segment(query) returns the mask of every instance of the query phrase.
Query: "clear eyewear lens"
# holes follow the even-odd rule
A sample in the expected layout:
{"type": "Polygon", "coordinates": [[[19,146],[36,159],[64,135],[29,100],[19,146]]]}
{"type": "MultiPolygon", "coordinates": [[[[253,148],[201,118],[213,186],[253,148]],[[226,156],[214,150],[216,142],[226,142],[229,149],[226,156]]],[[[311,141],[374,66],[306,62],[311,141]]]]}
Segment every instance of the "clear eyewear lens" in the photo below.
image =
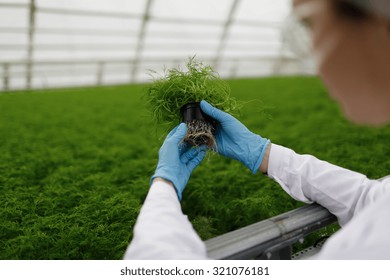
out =
{"type": "Polygon", "coordinates": [[[310,26],[303,20],[318,16],[324,8],[326,1],[323,1],[309,1],[305,3],[298,5],[287,19],[284,25],[284,29],[282,31],[283,40],[287,46],[287,49],[293,53],[297,58],[308,58],[310,55],[312,47],[312,34],[310,26]]]}
{"type": "Polygon", "coordinates": [[[298,58],[306,58],[310,56],[311,49],[312,45],[311,32],[309,27],[303,23],[301,21],[296,15],[292,14],[287,19],[284,24],[284,27],[282,31],[282,39],[286,47],[286,50],[290,52],[298,58]]]}

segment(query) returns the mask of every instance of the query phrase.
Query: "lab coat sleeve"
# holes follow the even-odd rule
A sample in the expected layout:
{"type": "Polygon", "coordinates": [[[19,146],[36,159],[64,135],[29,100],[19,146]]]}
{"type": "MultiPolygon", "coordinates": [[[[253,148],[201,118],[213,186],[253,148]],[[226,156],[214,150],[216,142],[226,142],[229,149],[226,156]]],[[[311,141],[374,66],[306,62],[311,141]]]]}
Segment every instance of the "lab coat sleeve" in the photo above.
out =
{"type": "Polygon", "coordinates": [[[138,217],[133,232],[133,239],[128,247],[124,257],[126,259],[206,259],[207,255],[206,246],[194,230],[186,215],[183,214],[181,208],[177,195],[173,187],[163,182],[155,182],[152,185],[138,217]]]}
{"type": "MultiPolygon", "coordinates": [[[[390,211],[390,192],[388,194],[380,198],[374,203],[370,205],[360,212],[346,225],[340,230],[334,234],[327,240],[318,254],[312,257],[312,259],[339,259],[390,260],[390,241],[389,237],[390,233],[390,220],[387,215],[390,211]]],[[[390,179],[387,182],[383,181],[390,188],[390,179]]]]}
{"type": "Polygon", "coordinates": [[[272,143],[269,159],[268,172],[268,176],[277,181],[284,190],[294,198],[307,203],[311,203],[315,202],[325,207],[338,218],[340,225],[344,225],[351,220],[351,218],[367,206],[375,202],[377,199],[390,192],[390,188],[386,187],[384,183],[378,180],[370,180],[365,175],[342,168],[321,160],[309,155],[299,155],[287,148],[272,143]]]}

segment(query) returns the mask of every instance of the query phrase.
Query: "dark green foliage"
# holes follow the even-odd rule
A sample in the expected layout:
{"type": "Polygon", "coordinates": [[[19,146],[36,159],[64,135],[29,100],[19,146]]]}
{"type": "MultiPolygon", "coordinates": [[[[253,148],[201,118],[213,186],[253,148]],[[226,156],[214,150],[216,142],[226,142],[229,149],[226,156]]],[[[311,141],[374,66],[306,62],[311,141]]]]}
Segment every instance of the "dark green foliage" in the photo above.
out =
{"type": "MultiPolygon", "coordinates": [[[[0,259],[117,259],[121,258],[132,235],[132,228],[149,188],[149,179],[156,167],[158,150],[163,140],[154,129],[144,102],[141,98],[143,86],[123,86],[110,88],[7,94],[0,94],[0,259]]],[[[352,125],[341,117],[337,106],[330,100],[318,79],[293,77],[229,81],[233,97],[240,101],[261,100],[247,103],[241,112],[240,120],[253,131],[271,139],[275,143],[290,147],[300,153],[308,153],[341,166],[366,174],[371,178],[377,178],[387,175],[390,168],[390,145],[390,127],[373,129],[352,125]]],[[[205,159],[192,175],[183,195],[183,211],[188,215],[203,240],[293,209],[303,204],[293,200],[272,180],[260,174],[254,175],[239,163],[216,155],[205,159]]],[[[311,242],[321,235],[336,230],[331,228],[309,238],[311,242]]]]}

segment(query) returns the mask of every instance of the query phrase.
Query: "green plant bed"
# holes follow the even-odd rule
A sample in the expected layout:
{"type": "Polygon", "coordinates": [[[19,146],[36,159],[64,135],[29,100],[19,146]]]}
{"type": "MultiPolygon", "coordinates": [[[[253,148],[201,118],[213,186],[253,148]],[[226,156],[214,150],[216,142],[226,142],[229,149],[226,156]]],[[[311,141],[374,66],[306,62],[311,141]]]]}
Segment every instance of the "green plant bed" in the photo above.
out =
{"type": "MultiPolygon", "coordinates": [[[[37,91],[13,94],[0,94],[0,259],[120,259],[132,237],[132,229],[149,188],[149,180],[157,164],[158,151],[162,143],[161,131],[155,129],[154,123],[143,98],[145,85],[90,88],[74,90],[37,91]]],[[[308,153],[346,168],[367,174],[371,178],[379,178],[388,174],[390,153],[390,127],[374,129],[352,125],[341,116],[335,103],[329,99],[324,88],[317,78],[306,77],[246,79],[228,81],[232,97],[245,104],[239,118],[249,129],[300,153],[308,153]],[[252,100],[262,100],[255,102],[244,103],[252,100]]],[[[291,198],[272,180],[260,174],[254,175],[239,163],[217,155],[205,159],[195,170],[183,194],[182,206],[197,231],[204,240],[293,209],[303,205],[291,198]]],[[[309,238],[314,241],[323,234],[334,233],[332,227],[309,238]]]]}

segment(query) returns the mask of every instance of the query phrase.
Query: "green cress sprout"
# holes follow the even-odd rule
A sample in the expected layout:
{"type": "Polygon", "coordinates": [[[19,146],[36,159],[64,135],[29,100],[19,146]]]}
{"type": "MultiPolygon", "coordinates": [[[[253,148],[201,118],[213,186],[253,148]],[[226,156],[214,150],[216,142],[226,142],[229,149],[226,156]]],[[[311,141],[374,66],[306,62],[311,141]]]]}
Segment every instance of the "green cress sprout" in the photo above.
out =
{"type": "MultiPolygon", "coordinates": [[[[153,76],[153,81],[147,89],[146,96],[148,106],[154,120],[157,125],[167,125],[170,130],[184,120],[181,113],[182,107],[189,103],[198,102],[205,100],[214,106],[226,112],[235,115],[238,111],[240,106],[236,100],[230,94],[231,92],[228,83],[221,79],[211,66],[205,65],[191,57],[186,64],[186,72],[179,67],[170,69],[164,71],[164,75],[157,78],[153,76]]],[[[215,148],[215,140],[214,135],[216,127],[211,121],[195,119],[190,121],[186,121],[188,128],[184,141],[194,146],[206,145],[211,148],[215,148]]]]}

